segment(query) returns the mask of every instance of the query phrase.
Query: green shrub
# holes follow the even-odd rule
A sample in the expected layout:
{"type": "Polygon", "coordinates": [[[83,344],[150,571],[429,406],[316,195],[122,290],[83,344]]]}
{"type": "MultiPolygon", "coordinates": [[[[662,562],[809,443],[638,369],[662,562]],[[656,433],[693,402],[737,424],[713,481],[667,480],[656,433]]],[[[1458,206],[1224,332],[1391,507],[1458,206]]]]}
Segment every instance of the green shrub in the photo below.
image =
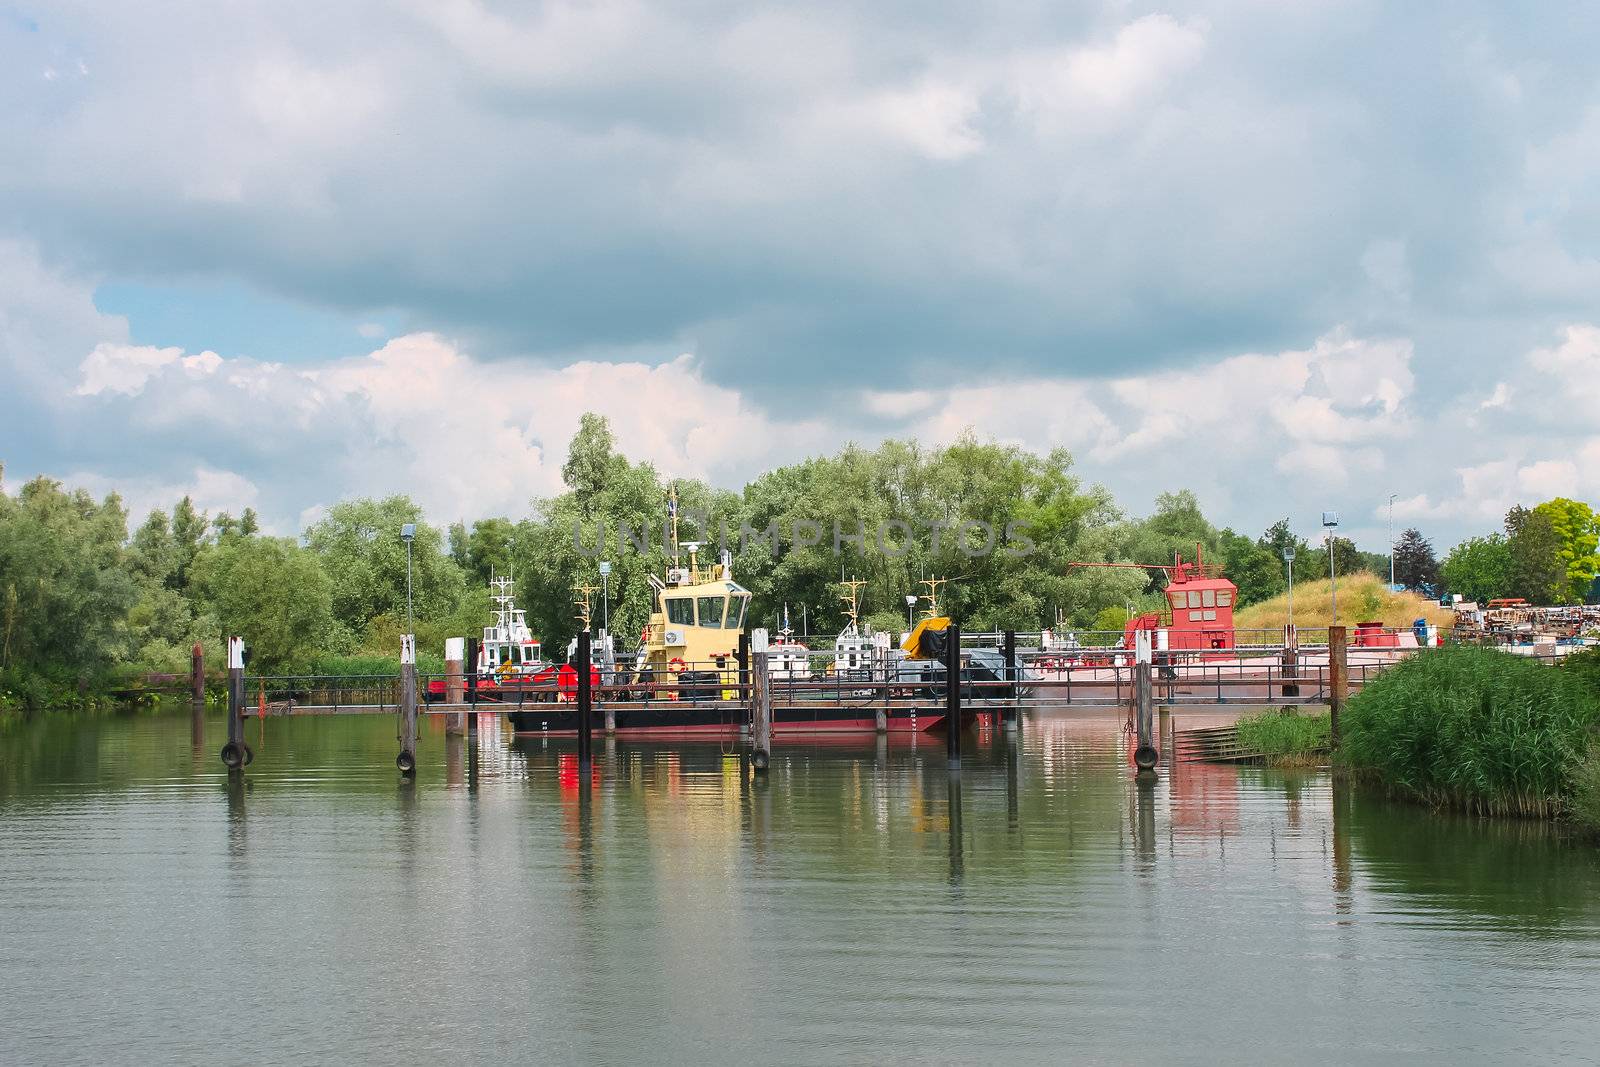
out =
{"type": "Polygon", "coordinates": [[[1592,745],[1587,756],[1575,772],[1571,809],[1574,819],[1593,830],[1600,831],[1600,745],[1592,745]]]}
{"type": "Polygon", "coordinates": [[[1569,655],[1561,662],[1561,669],[1574,677],[1586,686],[1600,700],[1600,646],[1594,646],[1569,655]]]}
{"type": "Polygon", "coordinates": [[[1328,751],[1330,740],[1330,720],[1328,714],[1304,715],[1288,713],[1280,709],[1270,709],[1258,714],[1242,719],[1235,726],[1236,737],[1242,749],[1266,755],[1269,763],[1310,762],[1308,758],[1328,751]]]}
{"type": "Polygon", "coordinates": [[[1391,787],[1428,802],[1455,805],[1477,813],[1553,816],[1570,807],[1580,767],[1589,751],[1589,731],[1600,718],[1600,701],[1573,673],[1495,649],[1459,646],[1418,654],[1383,672],[1352,698],[1341,721],[1341,761],[1373,773],[1391,787]]]}

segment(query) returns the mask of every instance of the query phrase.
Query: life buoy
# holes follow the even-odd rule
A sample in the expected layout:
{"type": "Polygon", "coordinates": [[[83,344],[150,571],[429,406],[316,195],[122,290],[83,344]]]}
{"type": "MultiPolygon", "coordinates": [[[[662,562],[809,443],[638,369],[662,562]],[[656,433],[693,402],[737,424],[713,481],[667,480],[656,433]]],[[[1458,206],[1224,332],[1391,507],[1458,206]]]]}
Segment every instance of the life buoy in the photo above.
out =
{"type": "Polygon", "coordinates": [[[685,661],[678,657],[673,657],[668,663],[668,670],[675,674],[681,674],[687,669],[687,665],[685,661]]]}

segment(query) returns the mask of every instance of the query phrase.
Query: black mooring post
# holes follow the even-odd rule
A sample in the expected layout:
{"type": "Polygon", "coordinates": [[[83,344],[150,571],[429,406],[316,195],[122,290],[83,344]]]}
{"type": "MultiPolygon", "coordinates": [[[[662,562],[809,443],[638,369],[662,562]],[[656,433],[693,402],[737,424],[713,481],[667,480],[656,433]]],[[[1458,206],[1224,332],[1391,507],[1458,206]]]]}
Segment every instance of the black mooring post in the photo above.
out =
{"type": "Polygon", "coordinates": [[[740,632],[736,654],[738,669],[738,701],[748,706],[750,677],[750,638],[748,632],[740,632]]]}
{"type": "Polygon", "coordinates": [[[401,638],[400,713],[400,750],[396,758],[396,764],[402,775],[409,778],[416,772],[416,752],[418,741],[418,696],[414,636],[406,633],[401,638]]]}
{"type": "Polygon", "coordinates": [[[1016,728],[1020,718],[1020,691],[1016,655],[1016,635],[1014,631],[1007,631],[1003,633],[1002,651],[1004,659],[1005,675],[1008,686],[1004,693],[1007,701],[1002,711],[1002,720],[1007,727],[1016,728]]]}
{"type": "Polygon", "coordinates": [[[220,753],[222,762],[231,770],[237,770],[249,764],[254,756],[245,741],[242,720],[245,694],[244,683],[244,650],[242,638],[230,635],[227,639],[228,685],[228,717],[227,730],[228,738],[220,753]]]}
{"type": "Polygon", "coordinates": [[[581,784],[587,785],[592,761],[591,707],[592,695],[590,662],[591,656],[591,636],[588,630],[579,631],[574,665],[577,672],[577,712],[578,758],[581,784]]]}
{"type": "Polygon", "coordinates": [[[952,767],[959,767],[961,756],[961,715],[962,693],[960,633],[958,625],[950,625],[945,632],[947,644],[946,653],[946,712],[947,756],[952,767]]]}
{"type": "MultiPolygon", "coordinates": [[[[476,705],[478,694],[478,674],[477,669],[479,649],[479,640],[469,636],[466,640],[466,656],[463,666],[463,672],[466,700],[469,705],[476,705]]],[[[474,707],[467,716],[467,726],[469,737],[478,731],[478,718],[474,707]]]]}

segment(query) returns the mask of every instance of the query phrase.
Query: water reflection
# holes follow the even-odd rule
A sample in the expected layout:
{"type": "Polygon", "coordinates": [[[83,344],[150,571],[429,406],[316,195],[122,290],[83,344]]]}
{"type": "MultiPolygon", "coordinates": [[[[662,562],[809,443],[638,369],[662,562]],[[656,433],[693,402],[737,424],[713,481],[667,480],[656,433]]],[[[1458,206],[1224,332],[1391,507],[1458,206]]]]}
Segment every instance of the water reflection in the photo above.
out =
{"type": "Polygon", "coordinates": [[[1184,1059],[1233,1048],[1241,1031],[1286,1057],[1377,1059],[1403,1047],[1422,1059],[1496,1058],[1594,1047],[1592,1007],[1600,949],[1600,853],[1538,826],[1453,818],[1388,802],[1321,775],[1165,761],[1159,780],[1135,781],[1117,723],[1037,720],[980,737],[952,776],[938,739],[866,737],[778,745],[768,774],[755,775],[738,745],[607,741],[585,780],[569,739],[509,740],[493,716],[467,737],[425,746],[414,782],[395,775],[393,721],[273,719],[270,744],[244,774],[226,775],[210,749],[200,758],[187,708],[172,716],[68,716],[0,725],[0,885],[0,999],[55,1043],[20,1045],[16,1029],[0,1028],[0,1061],[206,1058],[168,1028],[155,1046],[127,1037],[131,1025],[199,1010],[214,989],[251,1003],[233,1036],[265,1059],[315,1058],[294,1035],[315,1031],[326,1059],[487,1058],[509,1048],[538,1048],[564,1060],[772,1059],[774,1049],[814,1049],[816,1059],[1041,1060],[1069,1047],[1085,1059],[1184,1059]],[[409,998],[421,981],[448,994],[449,1012],[417,1013],[409,998]],[[111,1028],[70,1025],[110,1002],[130,1005],[111,1028]],[[1160,1027],[1146,1026],[1152,981],[1183,992],[1162,1001],[1160,1027]]]}

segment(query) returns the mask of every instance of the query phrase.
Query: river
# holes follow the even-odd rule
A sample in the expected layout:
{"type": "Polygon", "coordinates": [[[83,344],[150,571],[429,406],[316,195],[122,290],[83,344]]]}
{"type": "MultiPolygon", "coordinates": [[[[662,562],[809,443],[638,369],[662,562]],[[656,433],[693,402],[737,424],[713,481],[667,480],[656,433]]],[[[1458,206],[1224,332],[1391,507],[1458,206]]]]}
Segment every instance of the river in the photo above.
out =
{"type": "Polygon", "coordinates": [[[778,746],[768,776],[751,781],[734,752],[715,745],[600,744],[593,793],[579,789],[570,743],[513,743],[487,728],[472,750],[426,723],[416,782],[397,779],[393,719],[344,717],[247,723],[257,761],[232,782],[217,760],[224,722],[213,714],[197,734],[186,711],[0,719],[0,1063],[585,1062],[1181,1061],[1592,1061],[1600,1041],[1600,850],[1540,825],[1461,819],[1390,802],[1319,774],[1179,763],[1147,789],[1130,779],[1124,738],[1111,720],[1026,722],[1019,742],[984,733],[952,783],[940,741],[778,746]]]}

